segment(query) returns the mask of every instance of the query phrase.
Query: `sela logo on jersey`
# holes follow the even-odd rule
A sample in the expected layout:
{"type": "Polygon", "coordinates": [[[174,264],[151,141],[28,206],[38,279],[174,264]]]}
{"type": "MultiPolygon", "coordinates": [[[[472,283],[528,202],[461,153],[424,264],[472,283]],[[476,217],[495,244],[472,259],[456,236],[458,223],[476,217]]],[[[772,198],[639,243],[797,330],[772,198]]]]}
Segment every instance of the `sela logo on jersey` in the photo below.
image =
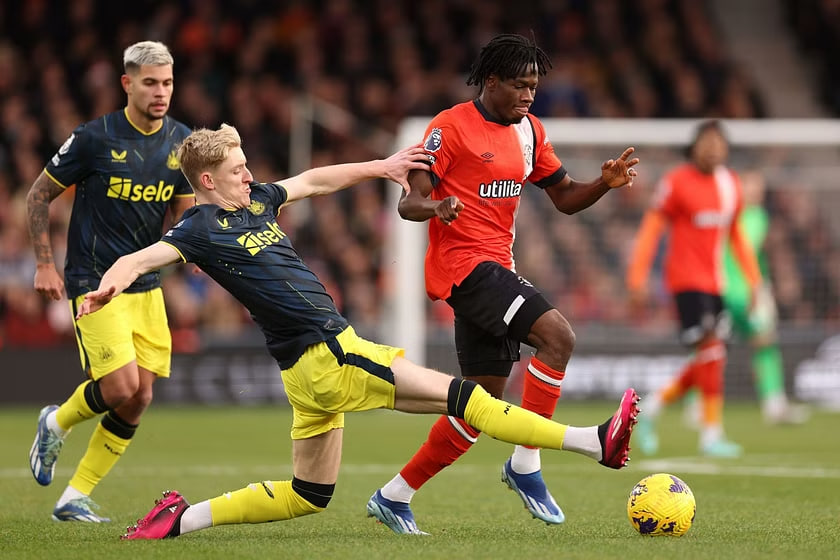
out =
{"type": "Polygon", "coordinates": [[[694,214],[692,220],[695,226],[699,228],[710,229],[730,226],[732,219],[731,213],[714,210],[704,210],[694,214]]]}
{"type": "Polygon", "coordinates": [[[267,223],[267,228],[256,233],[248,232],[238,237],[236,241],[246,249],[253,256],[269,246],[278,243],[287,236],[275,221],[271,221],[267,223]]]}
{"type": "Polygon", "coordinates": [[[175,188],[173,184],[164,184],[164,180],[160,180],[157,185],[150,185],[134,184],[130,178],[112,177],[109,180],[109,186],[106,197],[133,202],[165,202],[172,198],[175,188]]]}
{"type": "Polygon", "coordinates": [[[481,183],[479,186],[479,196],[482,198],[507,198],[520,196],[523,185],[522,182],[510,179],[504,180],[495,180],[490,183],[481,183]]]}

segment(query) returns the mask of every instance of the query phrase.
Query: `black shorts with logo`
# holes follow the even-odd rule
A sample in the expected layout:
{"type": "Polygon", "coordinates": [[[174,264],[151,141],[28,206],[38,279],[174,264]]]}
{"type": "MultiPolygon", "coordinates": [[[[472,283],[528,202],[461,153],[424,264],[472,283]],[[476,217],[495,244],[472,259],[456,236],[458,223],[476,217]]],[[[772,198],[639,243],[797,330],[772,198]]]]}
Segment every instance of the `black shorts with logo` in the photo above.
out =
{"type": "Polygon", "coordinates": [[[451,295],[446,301],[454,309],[455,344],[462,375],[485,375],[508,376],[514,362],[519,360],[520,342],[526,342],[532,325],[545,312],[554,308],[538,290],[524,278],[494,262],[482,262],[473,269],[460,285],[453,287],[451,295]]]}
{"type": "Polygon", "coordinates": [[[716,333],[722,340],[728,338],[731,327],[731,321],[728,313],[724,308],[722,297],[717,294],[693,291],[675,293],[675,301],[680,323],[680,340],[684,345],[693,346],[709,333],[716,333]]]}

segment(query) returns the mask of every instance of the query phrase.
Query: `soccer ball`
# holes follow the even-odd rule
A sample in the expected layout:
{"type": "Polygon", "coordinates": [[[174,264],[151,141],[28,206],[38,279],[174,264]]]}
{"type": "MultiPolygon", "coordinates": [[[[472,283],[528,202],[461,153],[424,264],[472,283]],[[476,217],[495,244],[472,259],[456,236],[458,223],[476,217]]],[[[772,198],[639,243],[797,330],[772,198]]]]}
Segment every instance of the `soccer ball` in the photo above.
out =
{"type": "Polygon", "coordinates": [[[681,536],[687,532],[694,521],[696,508],[695,497],[686,483],[674,475],[663,473],[657,473],[645,477],[634,486],[628,498],[627,507],[628,518],[633,527],[642,535],[657,536],[681,536]]]}

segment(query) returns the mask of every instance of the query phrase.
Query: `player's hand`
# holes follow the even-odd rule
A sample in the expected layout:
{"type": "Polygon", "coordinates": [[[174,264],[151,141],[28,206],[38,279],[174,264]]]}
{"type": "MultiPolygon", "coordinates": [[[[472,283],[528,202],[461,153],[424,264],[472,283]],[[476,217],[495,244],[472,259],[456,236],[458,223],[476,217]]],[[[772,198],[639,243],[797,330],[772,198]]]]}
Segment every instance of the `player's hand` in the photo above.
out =
{"type": "Polygon", "coordinates": [[[416,169],[429,171],[429,156],[420,143],[402,149],[384,160],[385,168],[385,178],[400,184],[406,193],[410,192],[411,188],[408,179],[409,172],[416,169]]]}
{"type": "Polygon", "coordinates": [[[60,300],[64,294],[64,284],[54,265],[52,263],[48,264],[40,264],[37,266],[34,278],[34,287],[37,292],[46,297],[53,300],[60,300]]]}
{"type": "Polygon", "coordinates": [[[750,315],[758,314],[762,311],[766,313],[768,309],[772,309],[775,304],[772,293],[768,285],[763,282],[761,282],[750,291],[750,297],[748,307],[748,311],[750,315]]]}
{"type": "Polygon", "coordinates": [[[98,290],[87,293],[81,304],[78,308],[76,316],[77,320],[84,316],[97,311],[112,300],[116,292],[116,286],[111,286],[108,288],[101,288],[98,290]]]}
{"type": "Polygon", "coordinates": [[[440,201],[440,202],[435,209],[435,214],[444,224],[449,225],[457,218],[459,214],[464,208],[464,204],[455,196],[450,196],[440,201]]]}
{"type": "Polygon", "coordinates": [[[632,147],[628,147],[617,159],[610,159],[602,164],[601,173],[602,179],[607,186],[611,188],[630,187],[638,173],[634,166],[640,162],[639,157],[630,158],[636,149],[632,147]]]}

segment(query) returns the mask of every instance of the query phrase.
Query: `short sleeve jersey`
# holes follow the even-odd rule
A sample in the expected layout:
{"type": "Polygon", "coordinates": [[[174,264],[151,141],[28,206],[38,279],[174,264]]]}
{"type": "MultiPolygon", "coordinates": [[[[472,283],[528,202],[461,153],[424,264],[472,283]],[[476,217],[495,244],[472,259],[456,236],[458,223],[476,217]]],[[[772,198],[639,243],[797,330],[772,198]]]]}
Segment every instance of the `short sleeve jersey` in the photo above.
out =
{"type": "Polygon", "coordinates": [[[659,183],[654,206],[666,216],[670,227],[668,248],[665,259],[665,279],[668,289],[673,293],[696,291],[720,295],[724,287],[723,255],[731,234],[731,229],[741,210],[742,201],[740,180],[732,170],[720,166],[711,174],[703,173],[690,163],[685,163],[670,171],[659,183]]]}
{"type": "Polygon", "coordinates": [[[264,334],[269,351],[283,369],[290,368],[310,345],[333,338],[347,327],[348,322],[337,310],[333,300],[317,277],[298,256],[289,239],[276,222],[276,215],[288,196],[284,187],[274,184],[252,183],[250,207],[230,211],[213,204],[200,204],[186,211],[182,220],[163,236],[162,240],[176,249],[184,261],[194,263],[244,305],[264,334]]]}
{"type": "Polygon", "coordinates": [[[541,122],[529,114],[520,123],[508,124],[495,120],[478,100],[459,104],[438,114],[427,127],[424,148],[430,156],[430,170],[434,187],[430,196],[436,201],[455,195],[464,203],[464,209],[452,224],[447,226],[437,219],[429,220],[429,243],[425,264],[426,293],[433,299],[447,299],[454,285],[459,285],[479,263],[486,261],[496,262],[508,269],[515,270],[512,248],[515,236],[515,220],[523,187],[528,181],[541,188],[561,181],[566,173],[557,157],[541,122]]]}
{"type": "MultiPolygon", "coordinates": [[[[65,286],[71,299],[97,288],[102,275],[120,257],[154,244],[161,237],[164,216],[172,197],[194,196],[192,189],[181,172],[176,155],[177,145],[191,132],[187,126],[167,116],[158,130],[149,134],[142,132],[129,121],[124,109],[78,126],[45,167],[45,173],[64,189],[76,184],[75,197],[69,226],[65,273],[65,286]]],[[[140,276],[126,292],[148,291],[160,285],[159,271],[140,276]]]]}

